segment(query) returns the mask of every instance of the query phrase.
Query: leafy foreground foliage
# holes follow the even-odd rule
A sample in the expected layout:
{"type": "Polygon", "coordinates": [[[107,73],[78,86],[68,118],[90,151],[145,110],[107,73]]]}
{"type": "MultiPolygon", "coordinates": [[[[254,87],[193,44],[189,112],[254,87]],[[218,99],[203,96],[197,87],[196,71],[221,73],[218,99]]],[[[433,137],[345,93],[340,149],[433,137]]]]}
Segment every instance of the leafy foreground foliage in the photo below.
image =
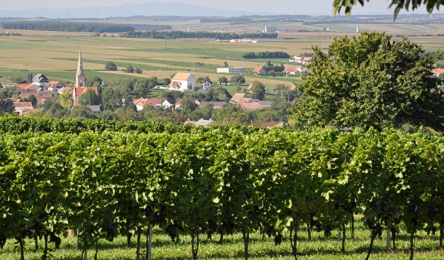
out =
{"type": "MultiPolygon", "coordinates": [[[[260,130],[250,133],[232,127],[189,132],[161,133],[84,132],[79,134],[57,133],[28,133],[14,135],[6,133],[0,136],[0,246],[8,239],[17,239],[21,259],[25,258],[25,239],[39,237],[45,241],[42,258],[46,259],[49,255],[47,240],[59,242],[68,229],[77,229],[82,258],[87,258],[89,249],[94,248],[94,258],[98,258],[99,240],[112,241],[120,235],[137,237],[136,255],[140,255],[145,247],[145,257],[149,259],[152,251],[153,227],[158,227],[178,244],[187,235],[191,241],[191,257],[197,259],[205,236],[224,237],[235,233],[242,234],[244,258],[250,258],[255,233],[260,232],[273,236],[278,245],[284,234],[289,238],[291,253],[295,258],[304,253],[300,245],[305,227],[308,239],[313,239],[315,230],[330,236],[334,230],[346,231],[346,225],[355,226],[354,214],[360,214],[370,234],[367,259],[376,245],[376,240],[387,228],[394,241],[393,248],[399,248],[401,239],[408,239],[410,258],[414,256],[414,249],[425,250],[417,233],[424,231],[440,234],[438,245],[442,247],[444,224],[444,139],[420,133],[407,134],[391,130],[344,133],[334,130],[306,132],[290,132],[279,129],[260,130]],[[140,241],[141,235],[147,238],[144,247],[140,241]]],[[[341,239],[341,253],[348,252],[346,240],[341,239]]]]}
{"type": "Polygon", "coordinates": [[[408,39],[394,40],[384,33],[369,33],[363,32],[359,36],[351,38],[345,37],[334,39],[329,48],[328,53],[323,53],[319,48],[314,48],[315,55],[310,66],[311,73],[303,82],[301,89],[304,93],[298,103],[294,116],[295,121],[303,127],[333,125],[344,127],[358,127],[383,129],[389,127],[398,127],[407,123],[417,126],[427,126],[439,131],[444,131],[444,99],[442,95],[442,91],[439,87],[440,80],[430,72],[441,54],[425,55],[422,47],[409,41],[408,39]]]}
{"type": "MultiPolygon", "coordinates": [[[[301,252],[299,259],[364,259],[369,233],[362,220],[356,224],[355,239],[350,239],[351,231],[348,225],[347,230],[347,254],[340,254],[341,241],[337,239],[336,231],[332,237],[327,238],[321,233],[317,232],[312,235],[312,242],[308,240],[306,229],[301,229],[300,246],[301,252]]],[[[204,238],[198,256],[203,259],[243,259],[243,248],[242,235],[237,233],[226,237],[222,246],[218,242],[218,236],[211,239],[204,238]]],[[[152,259],[191,259],[189,247],[191,240],[190,236],[183,236],[179,243],[172,242],[169,236],[157,228],[154,230],[152,259]]],[[[289,245],[288,233],[285,233],[281,245],[275,245],[274,239],[266,236],[264,240],[262,235],[258,232],[251,235],[251,259],[293,259],[289,245]]],[[[99,250],[98,259],[136,259],[136,242],[133,237],[129,248],[127,244],[127,237],[119,236],[112,242],[104,240],[99,241],[99,250]]],[[[390,249],[386,250],[386,241],[384,236],[375,240],[375,248],[374,259],[386,259],[390,258],[401,259],[407,259],[409,243],[405,236],[401,235],[397,245],[397,250],[390,249]]],[[[416,255],[416,259],[442,259],[444,251],[439,249],[439,245],[436,236],[428,236],[424,231],[418,234],[417,246],[421,248],[416,255]]],[[[76,249],[77,238],[69,237],[63,239],[59,250],[50,244],[51,256],[57,259],[77,259],[81,258],[81,252],[76,249]]],[[[14,259],[20,259],[18,249],[13,240],[8,240],[4,249],[0,251],[0,258],[7,260],[14,259]]],[[[42,253],[43,243],[39,242],[39,250],[35,251],[35,244],[33,240],[26,239],[26,259],[40,259],[42,253]]],[[[91,249],[88,253],[91,255],[95,253],[91,249]]],[[[146,242],[142,237],[142,244],[146,242]]]]}

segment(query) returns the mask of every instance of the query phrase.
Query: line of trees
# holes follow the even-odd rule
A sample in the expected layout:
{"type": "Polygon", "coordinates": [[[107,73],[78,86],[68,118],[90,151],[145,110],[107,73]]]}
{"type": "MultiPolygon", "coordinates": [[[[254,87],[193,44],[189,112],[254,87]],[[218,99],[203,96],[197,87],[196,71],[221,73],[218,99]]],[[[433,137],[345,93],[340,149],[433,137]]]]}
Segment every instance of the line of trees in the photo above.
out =
{"type": "Polygon", "coordinates": [[[3,29],[9,29],[30,30],[53,31],[78,32],[87,32],[102,33],[125,32],[130,32],[135,30],[135,28],[131,26],[114,24],[88,23],[59,22],[46,22],[8,22],[2,24],[3,29]]]}
{"type": "Polygon", "coordinates": [[[290,56],[288,53],[279,51],[271,52],[267,51],[265,52],[257,52],[259,53],[251,52],[247,53],[243,55],[243,58],[248,59],[255,59],[274,58],[290,58],[290,56]]]}
{"type": "MultiPolygon", "coordinates": [[[[193,132],[135,134],[123,132],[99,131],[76,134],[55,132],[47,133],[3,134],[0,140],[0,245],[10,238],[17,239],[24,260],[24,239],[43,237],[45,241],[42,260],[48,256],[48,237],[60,242],[60,237],[68,229],[77,229],[83,259],[87,258],[87,248],[95,248],[96,260],[98,239],[113,240],[117,235],[141,237],[143,229],[147,237],[146,258],[150,259],[152,228],[157,225],[176,242],[184,235],[192,236],[191,249],[194,260],[198,257],[199,237],[203,235],[223,237],[238,232],[243,234],[245,258],[249,257],[249,233],[260,231],[275,237],[276,244],[280,244],[283,235],[290,235],[290,248],[296,260],[298,253],[298,235],[302,226],[306,226],[309,240],[314,229],[330,236],[335,229],[343,232],[341,252],[346,253],[345,224],[354,223],[354,214],[361,213],[371,234],[367,259],[371,253],[374,239],[386,229],[391,232],[395,250],[401,224],[409,238],[411,259],[413,258],[415,234],[420,230],[439,231],[442,248],[444,225],[444,174],[443,139],[422,133],[407,134],[391,130],[345,133],[335,130],[304,132],[291,132],[279,129],[257,130],[249,134],[233,128],[207,130],[196,128],[193,132]]],[[[139,238],[135,255],[140,256],[139,238]]]]}
{"type": "Polygon", "coordinates": [[[138,31],[130,31],[132,32],[127,32],[120,35],[121,37],[128,38],[142,38],[165,39],[188,38],[209,38],[216,39],[227,40],[235,38],[277,38],[279,34],[275,33],[230,33],[208,32],[203,31],[199,32],[173,31],[144,31],[146,32],[138,31]]]}

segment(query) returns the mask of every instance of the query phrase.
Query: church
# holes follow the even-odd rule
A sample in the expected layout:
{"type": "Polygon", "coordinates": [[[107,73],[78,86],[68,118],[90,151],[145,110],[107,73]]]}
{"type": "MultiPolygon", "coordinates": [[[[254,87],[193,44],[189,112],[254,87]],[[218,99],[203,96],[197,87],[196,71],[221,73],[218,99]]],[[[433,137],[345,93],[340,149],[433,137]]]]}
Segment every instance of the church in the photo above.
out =
{"type": "Polygon", "coordinates": [[[97,96],[98,92],[97,87],[90,87],[88,88],[86,85],[85,75],[83,69],[82,53],[79,50],[78,63],[76,75],[76,83],[73,89],[72,90],[73,106],[77,106],[79,97],[87,91],[88,89],[93,89],[97,96]]]}

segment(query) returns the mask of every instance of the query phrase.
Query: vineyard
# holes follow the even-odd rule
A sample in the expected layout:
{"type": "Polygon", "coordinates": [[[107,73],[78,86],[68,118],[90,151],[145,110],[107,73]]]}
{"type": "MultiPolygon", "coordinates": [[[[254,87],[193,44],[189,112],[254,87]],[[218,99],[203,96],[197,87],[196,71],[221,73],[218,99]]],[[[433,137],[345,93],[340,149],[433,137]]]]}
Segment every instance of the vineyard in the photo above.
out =
{"type": "Polygon", "coordinates": [[[352,229],[352,241],[356,214],[363,218],[371,235],[368,240],[369,259],[375,239],[385,231],[389,232],[395,250],[401,224],[409,235],[411,259],[414,255],[416,234],[420,231],[437,232],[442,247],[444,224],[444,139],[422,133],[408,134],[394,130],[341,132],[337,130],[320,130],[308,132],[297,132],[281,129],[267,129],[239,127],[192,128],[143,122],[135,123],[17,118],[0,118],[0,237],[0,248],[9,239],[17,240],[20,249],[21,259],[25,259],[24,238],[42,238],[44,243],[42,260],[48,258],[48,240],[60,245],[62,236],[70,230],[76,230],[82,255],[86,260],[88,248],[95,248],[94,259],[98,258],[98,240],[112,240],[119,236],[136,237],[137,248],[134,257],[150,259],[154,227],[168,234],[173,241],[180,241],[181,236],[189,236],[193,259],[197,259],[202,236],[217,236],[221,244],[228,235],[242,234],[245,258],[249,257],[250,235],[259,231],[274,237],[275,244],[280,244],[284,235],[289,237],[291,251],[295,258],[302,253],[297,246],[303,229],[310,239],[313,232],[321,231],[327,236],[338,230],[343,231],[341,252],[347,253],[345,226],[350,225],[352,229]],[[145,236],[145,246],[141,242],[141,236],[145,236]]]}

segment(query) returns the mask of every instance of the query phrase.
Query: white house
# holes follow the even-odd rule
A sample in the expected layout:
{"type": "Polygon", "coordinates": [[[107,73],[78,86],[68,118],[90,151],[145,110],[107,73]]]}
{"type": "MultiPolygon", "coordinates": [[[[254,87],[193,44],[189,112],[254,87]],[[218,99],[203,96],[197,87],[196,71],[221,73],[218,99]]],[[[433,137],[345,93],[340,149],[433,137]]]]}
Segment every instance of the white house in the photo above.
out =
{"type": "Polygon", "coordinates": [[[16,112],[21,115],[22,115],[25,110],[33,109],[33,106],[31,102],[14,102],[15,112],[16,112]]]}
{"type": "Polygon", "coordinates": [[[147,106],[152,106],[154,109],[159,110],[162,108],[162,99],[152,98],[137,98],[132,100],[137,109],[137,111],[141,111],[142,110],[147,106]]]}
{"type": "Polygon", "coordinates": [[[166,110],[172,110],[174,107],[175,103],[172,99],[168,98],[162,102],[162,108],[166,110]]]}
{"type": "Polygon", "coordinates": [[[190,73],[186,73],[182,72],[181,73],[177,73],[172,79],[171,83],[170,84],[170,89],[179,91],[186,92],[194,91],[195,85],[195,80],[194,76],[190,73]]]}

